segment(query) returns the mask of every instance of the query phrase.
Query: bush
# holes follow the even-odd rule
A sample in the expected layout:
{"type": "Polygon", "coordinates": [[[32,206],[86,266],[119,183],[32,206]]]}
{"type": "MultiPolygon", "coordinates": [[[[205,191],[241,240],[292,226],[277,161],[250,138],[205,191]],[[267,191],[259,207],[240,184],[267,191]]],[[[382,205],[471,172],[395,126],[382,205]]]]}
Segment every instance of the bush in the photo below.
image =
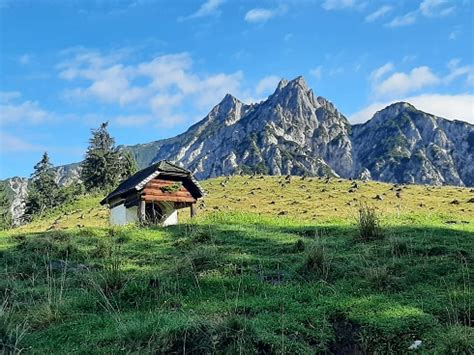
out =
{"type": "Polygon", "coordinates": [[[366,242],[366,241],[370,241],[383,239],[383,235],[382,231],[380,227],[380,221],[378,216],[376,213],[374,208],[369,207],[365,204],[361,204],[359,208],[359,213],[358,224],[359,234],[358,236],[359,240],[366,242]]]}

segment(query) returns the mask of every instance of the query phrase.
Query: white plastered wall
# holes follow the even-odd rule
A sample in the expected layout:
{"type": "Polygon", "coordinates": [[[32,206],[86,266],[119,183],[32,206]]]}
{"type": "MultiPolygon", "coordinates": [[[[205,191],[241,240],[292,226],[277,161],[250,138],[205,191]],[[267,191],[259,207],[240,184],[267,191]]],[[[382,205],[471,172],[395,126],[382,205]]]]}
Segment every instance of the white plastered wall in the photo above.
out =
{"type": "Polygon", "coordinates": [[[124,225],[127,223],[126,218],[126,209],[124,205],[125,204],[119,204],[110,209],[110,224],[113,225],[124,225]]]}
{"type": "Polygon", "coordinates": [[[120,204],[110,209],[110,225],[125,225],[130,223],[134,223],[138,221],[137,207],[133,206],[129,208],[125,208],[124,204],[120,204]]]}
{"type": "MultiPolygon", "coordinates": [[[[120,226],[132,223],[138,222],[138,206],[132,206],[126,209],[123,203],[110,209],[110,224],[120,226]]],[[[175,204],[171,203],[164,202],[160,204],[166,216],[161,224],[164,226],[174,225],[178,224],[178,212],[174,209],[174,205],[175,204]]]]}

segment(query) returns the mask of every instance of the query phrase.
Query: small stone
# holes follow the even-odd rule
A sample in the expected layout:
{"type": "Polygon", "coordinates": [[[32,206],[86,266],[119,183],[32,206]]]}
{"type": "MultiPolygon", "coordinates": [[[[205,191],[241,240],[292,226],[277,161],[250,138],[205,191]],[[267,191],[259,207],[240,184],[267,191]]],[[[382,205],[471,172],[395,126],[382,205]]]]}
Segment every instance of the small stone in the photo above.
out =
{"type": "Polygon", "coordinates": [[[407,348],[410,350],[415,350],[419,348],[422,344],[422,341],[420,340],[416,340],[407,348]]]}
{"type": "Polygon", "coordinates": [[[454,200],[450,202],[450,204],[457,205],[461,204],[460,203],[459,200],[455,199],[454,200]]]}
{"type": "Polygon", "coordinates": [[[382,201],[383,199],[384,201],[384,197],[382,195],[378,194],[374,197],[374,199],[382,201]]]}

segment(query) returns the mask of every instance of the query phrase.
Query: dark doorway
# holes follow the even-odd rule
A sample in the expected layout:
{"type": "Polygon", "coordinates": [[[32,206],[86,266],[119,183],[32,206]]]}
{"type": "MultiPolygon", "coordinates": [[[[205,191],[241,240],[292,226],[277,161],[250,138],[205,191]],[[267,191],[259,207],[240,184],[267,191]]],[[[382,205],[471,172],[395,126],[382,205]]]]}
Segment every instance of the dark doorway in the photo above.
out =
{"type": "Polygon", "coordinates": [[[146,203],[145,208],[145,218],[147,223],[153,224],[157,224],[161,223],[165,215],[165,213],[162,207],[160,204],[151,202],[153,203],[146,203]]]}

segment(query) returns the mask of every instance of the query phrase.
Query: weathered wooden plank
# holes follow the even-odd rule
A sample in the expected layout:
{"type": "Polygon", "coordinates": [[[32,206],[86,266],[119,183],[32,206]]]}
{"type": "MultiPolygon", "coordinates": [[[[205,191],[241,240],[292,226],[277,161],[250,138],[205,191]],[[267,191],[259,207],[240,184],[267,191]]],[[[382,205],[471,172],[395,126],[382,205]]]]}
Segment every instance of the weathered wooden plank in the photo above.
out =
{"type": "Polygon", "coordinates": [[[151,189],[147,188],[143,190],[143,193],[146,195],[164,196],[168,196],[187,197],[193,197],[189,191],[182,191],[168,192],[164,192],[159,189],[151,189]]]}
{"type": "Polygon", "coordinates": [[[149,202],[158,202],[162,201],[177,202],[187,202],[192,203],[197,202],[195,198],[184,197],[170,196],[160,196],[148,195],[144,195],[143,197],[144,201],[149,202]]]}
{"type": "Polygon", "coordinates": [[[191,218],[194,218],[197,214],[197,210],[195,202],[194,204],[193,202],[190,206],[190,214],[191,218]]]}

